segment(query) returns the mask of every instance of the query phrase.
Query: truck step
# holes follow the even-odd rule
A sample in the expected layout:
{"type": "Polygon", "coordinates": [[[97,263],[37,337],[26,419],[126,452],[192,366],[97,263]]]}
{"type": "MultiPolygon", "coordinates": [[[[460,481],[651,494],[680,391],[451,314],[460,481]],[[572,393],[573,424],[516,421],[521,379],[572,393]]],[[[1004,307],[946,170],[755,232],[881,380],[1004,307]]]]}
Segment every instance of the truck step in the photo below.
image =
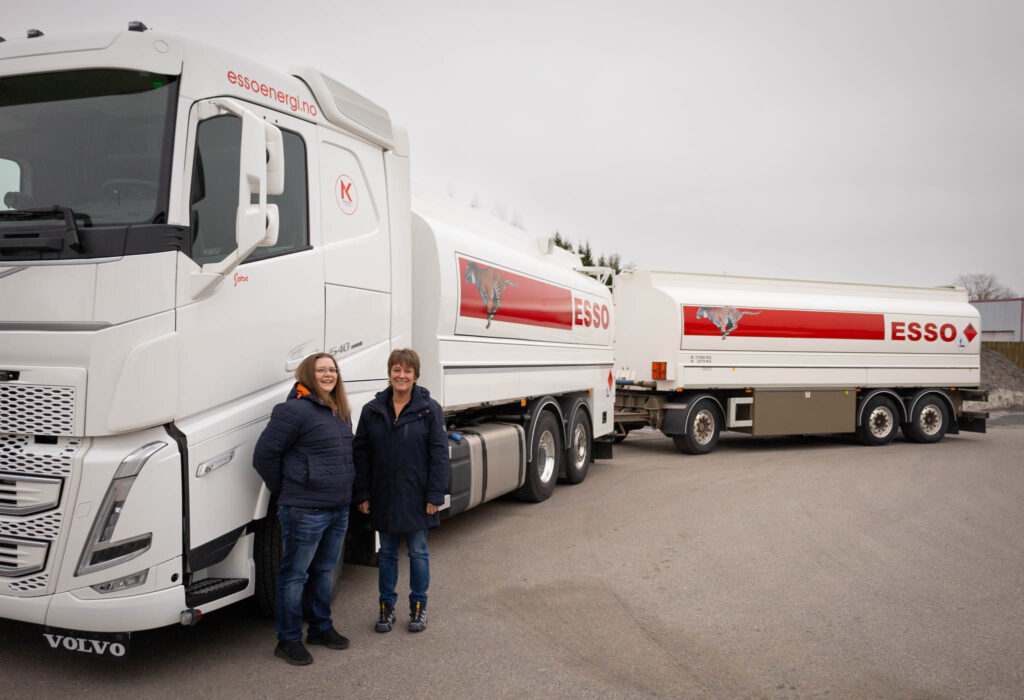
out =
{"type": "Polygon", "coordinates": [[[195,582],[188,586],[186,590],[186,606],[191,607],[196,607],[212,601],[243,590],[248,586],[249,580],[245,578],[210,578],[195,582]]]}

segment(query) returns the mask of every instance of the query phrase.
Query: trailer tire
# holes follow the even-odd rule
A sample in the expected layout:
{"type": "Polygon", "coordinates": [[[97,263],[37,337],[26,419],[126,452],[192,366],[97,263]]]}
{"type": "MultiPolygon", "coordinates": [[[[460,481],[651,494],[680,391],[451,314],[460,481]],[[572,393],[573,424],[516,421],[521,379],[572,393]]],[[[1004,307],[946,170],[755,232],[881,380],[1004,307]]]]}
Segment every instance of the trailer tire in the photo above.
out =
{"type": "Polygon", "coordinates": [[[871,446],[878,446],[889,444],[895,437],[898,425],[898,410],[894,402],[889,397],[879,395],[870,398],[864,408],[861,423],[857,428],[857,438],[863,444],[871,446]]]}
{"type": "Polygon", "coordinates": [[[575,413],[568,435],[570,441],[565,458],[565,482],[572,484],[582,483],[586,477],[593,452],[592,430],[589,421],[589,417],[585,411],[580,410],[575,413]]]}
{"type": "Polygon", "coordinates": [[[901,426],[905,437],[912,442],[929,444],[939,442],[945,435],[948,429],[950,420],[947,407],[941,398],[935,394],[931,394],[920,399],[912,410],[910,422],[901,426]]]}
{"type": "Polygon", "coordinates": [[[562,445],[562,434],[560,422],[550,411],[545,411],[538,418],[534,430],[532,442],[532,451],[533,459],[527,464],[524,484],[514,492],[518,499],[530,502],[540,502],[549,498],[552,493],[561,469],[560,461],[566,457],[562,445]]]}
{"type": "Polygon", "coordinates": [[[673,441],[678,450],[685,453],[695,455],[705,454],[711,452],[717,444],[720,434],[722,419],[718,408],[711,398],[703,398],[696,401],[687,416],[686,431],[682,436],[673,436],[673,441]]]}

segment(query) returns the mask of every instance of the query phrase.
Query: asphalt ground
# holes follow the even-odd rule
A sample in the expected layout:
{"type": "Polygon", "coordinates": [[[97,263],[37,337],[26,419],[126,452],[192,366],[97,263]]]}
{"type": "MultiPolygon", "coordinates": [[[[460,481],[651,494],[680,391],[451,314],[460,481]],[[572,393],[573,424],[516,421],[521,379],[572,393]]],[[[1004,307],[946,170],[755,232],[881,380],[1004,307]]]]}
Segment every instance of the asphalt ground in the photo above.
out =
{"type": "MultiPolygon", "coordinates": [[[[336,627],[353,641],[348,651],[312,647],[313,665],[296,669],[273,656],[274,627],[243,604],[209,614],[196,628],[175,627],[135,634],[128,660],[102,661],[48,651],[34,626],[0,621],[0,697],[359,697],[806,698],[1021,698],[1024,689],[1024,412],[994,412],[988,435],[964,434],[927,447],[898,440],[885,448],[866,448],[842,436],[766,439],[726,435],[710,456],[683,456],[658,433],[632,433],[610,461],[595,462],[584,484],[559,487],[547,503],[527,504],[501,499],[446,521],[430,537],[432,568],[428,628],[418,635],[405,631],[404,605],[394,632],[375,634],[376,569],[349,565],[334,610],[336,627]]],[[[399,586],[407,586],[407,561],[402,557],[399,586]]]]}

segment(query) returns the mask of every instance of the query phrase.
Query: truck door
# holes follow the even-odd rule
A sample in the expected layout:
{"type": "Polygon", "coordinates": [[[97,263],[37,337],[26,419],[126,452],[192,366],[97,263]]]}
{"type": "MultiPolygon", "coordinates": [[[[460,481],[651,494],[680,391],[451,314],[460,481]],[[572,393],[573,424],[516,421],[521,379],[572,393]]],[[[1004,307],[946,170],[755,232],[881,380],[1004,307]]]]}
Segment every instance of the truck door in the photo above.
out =
{"type": "Polygon", "coordinates": [[[242,119],[224,112],[209,116],[211,110],[194,105],[189,127],[189,216],[191,227],[190,260],[181,260],[176,323],[180,350],[180,418],[176,424],[187,442],[186,492],[189,560],[193,570],[215,562],[233,544],[242,528],[252,520],[261,482],[251,465],[252,450],[273,405],[284,400],[294,371],[305,355],[323,348],[324,306],[323,260],[320,245],[315,181],[318,165],[314,125],[247,103],[245,108],[277,126],[282,131],[285,168],[284,192],[267,199],[277,205],[280,224],[276,245],[258,248],[209,294],[193,301],[189,296],[189,273],[199,265],[219,261],[235,249],[235,223],[238,206],[239,159],[242,119]]]}
{"type": "Polygon", "coordinates": [[[385,167],[382,149],[332,129],[320,127],[320,180],[325,259],[326,299],[325,337],[326,347],[336,358],[356,415],[361,405],[386,385],[386,362],[390,349],[391,259],[385,167]]]}

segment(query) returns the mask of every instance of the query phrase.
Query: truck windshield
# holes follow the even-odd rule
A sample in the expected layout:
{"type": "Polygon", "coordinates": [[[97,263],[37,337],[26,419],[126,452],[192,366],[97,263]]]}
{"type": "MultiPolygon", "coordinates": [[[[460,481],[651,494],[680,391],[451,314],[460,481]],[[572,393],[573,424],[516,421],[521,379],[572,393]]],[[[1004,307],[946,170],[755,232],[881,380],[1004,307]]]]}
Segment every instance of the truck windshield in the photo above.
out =
{"type": "Polygon", "coordinates": [[[174,107],[177,95],[177,77],[136,71],[104,69],[0,77],[0,233],[64,225],[69,215],[79,229],[165,223],[167,216],[174,107]]]}

